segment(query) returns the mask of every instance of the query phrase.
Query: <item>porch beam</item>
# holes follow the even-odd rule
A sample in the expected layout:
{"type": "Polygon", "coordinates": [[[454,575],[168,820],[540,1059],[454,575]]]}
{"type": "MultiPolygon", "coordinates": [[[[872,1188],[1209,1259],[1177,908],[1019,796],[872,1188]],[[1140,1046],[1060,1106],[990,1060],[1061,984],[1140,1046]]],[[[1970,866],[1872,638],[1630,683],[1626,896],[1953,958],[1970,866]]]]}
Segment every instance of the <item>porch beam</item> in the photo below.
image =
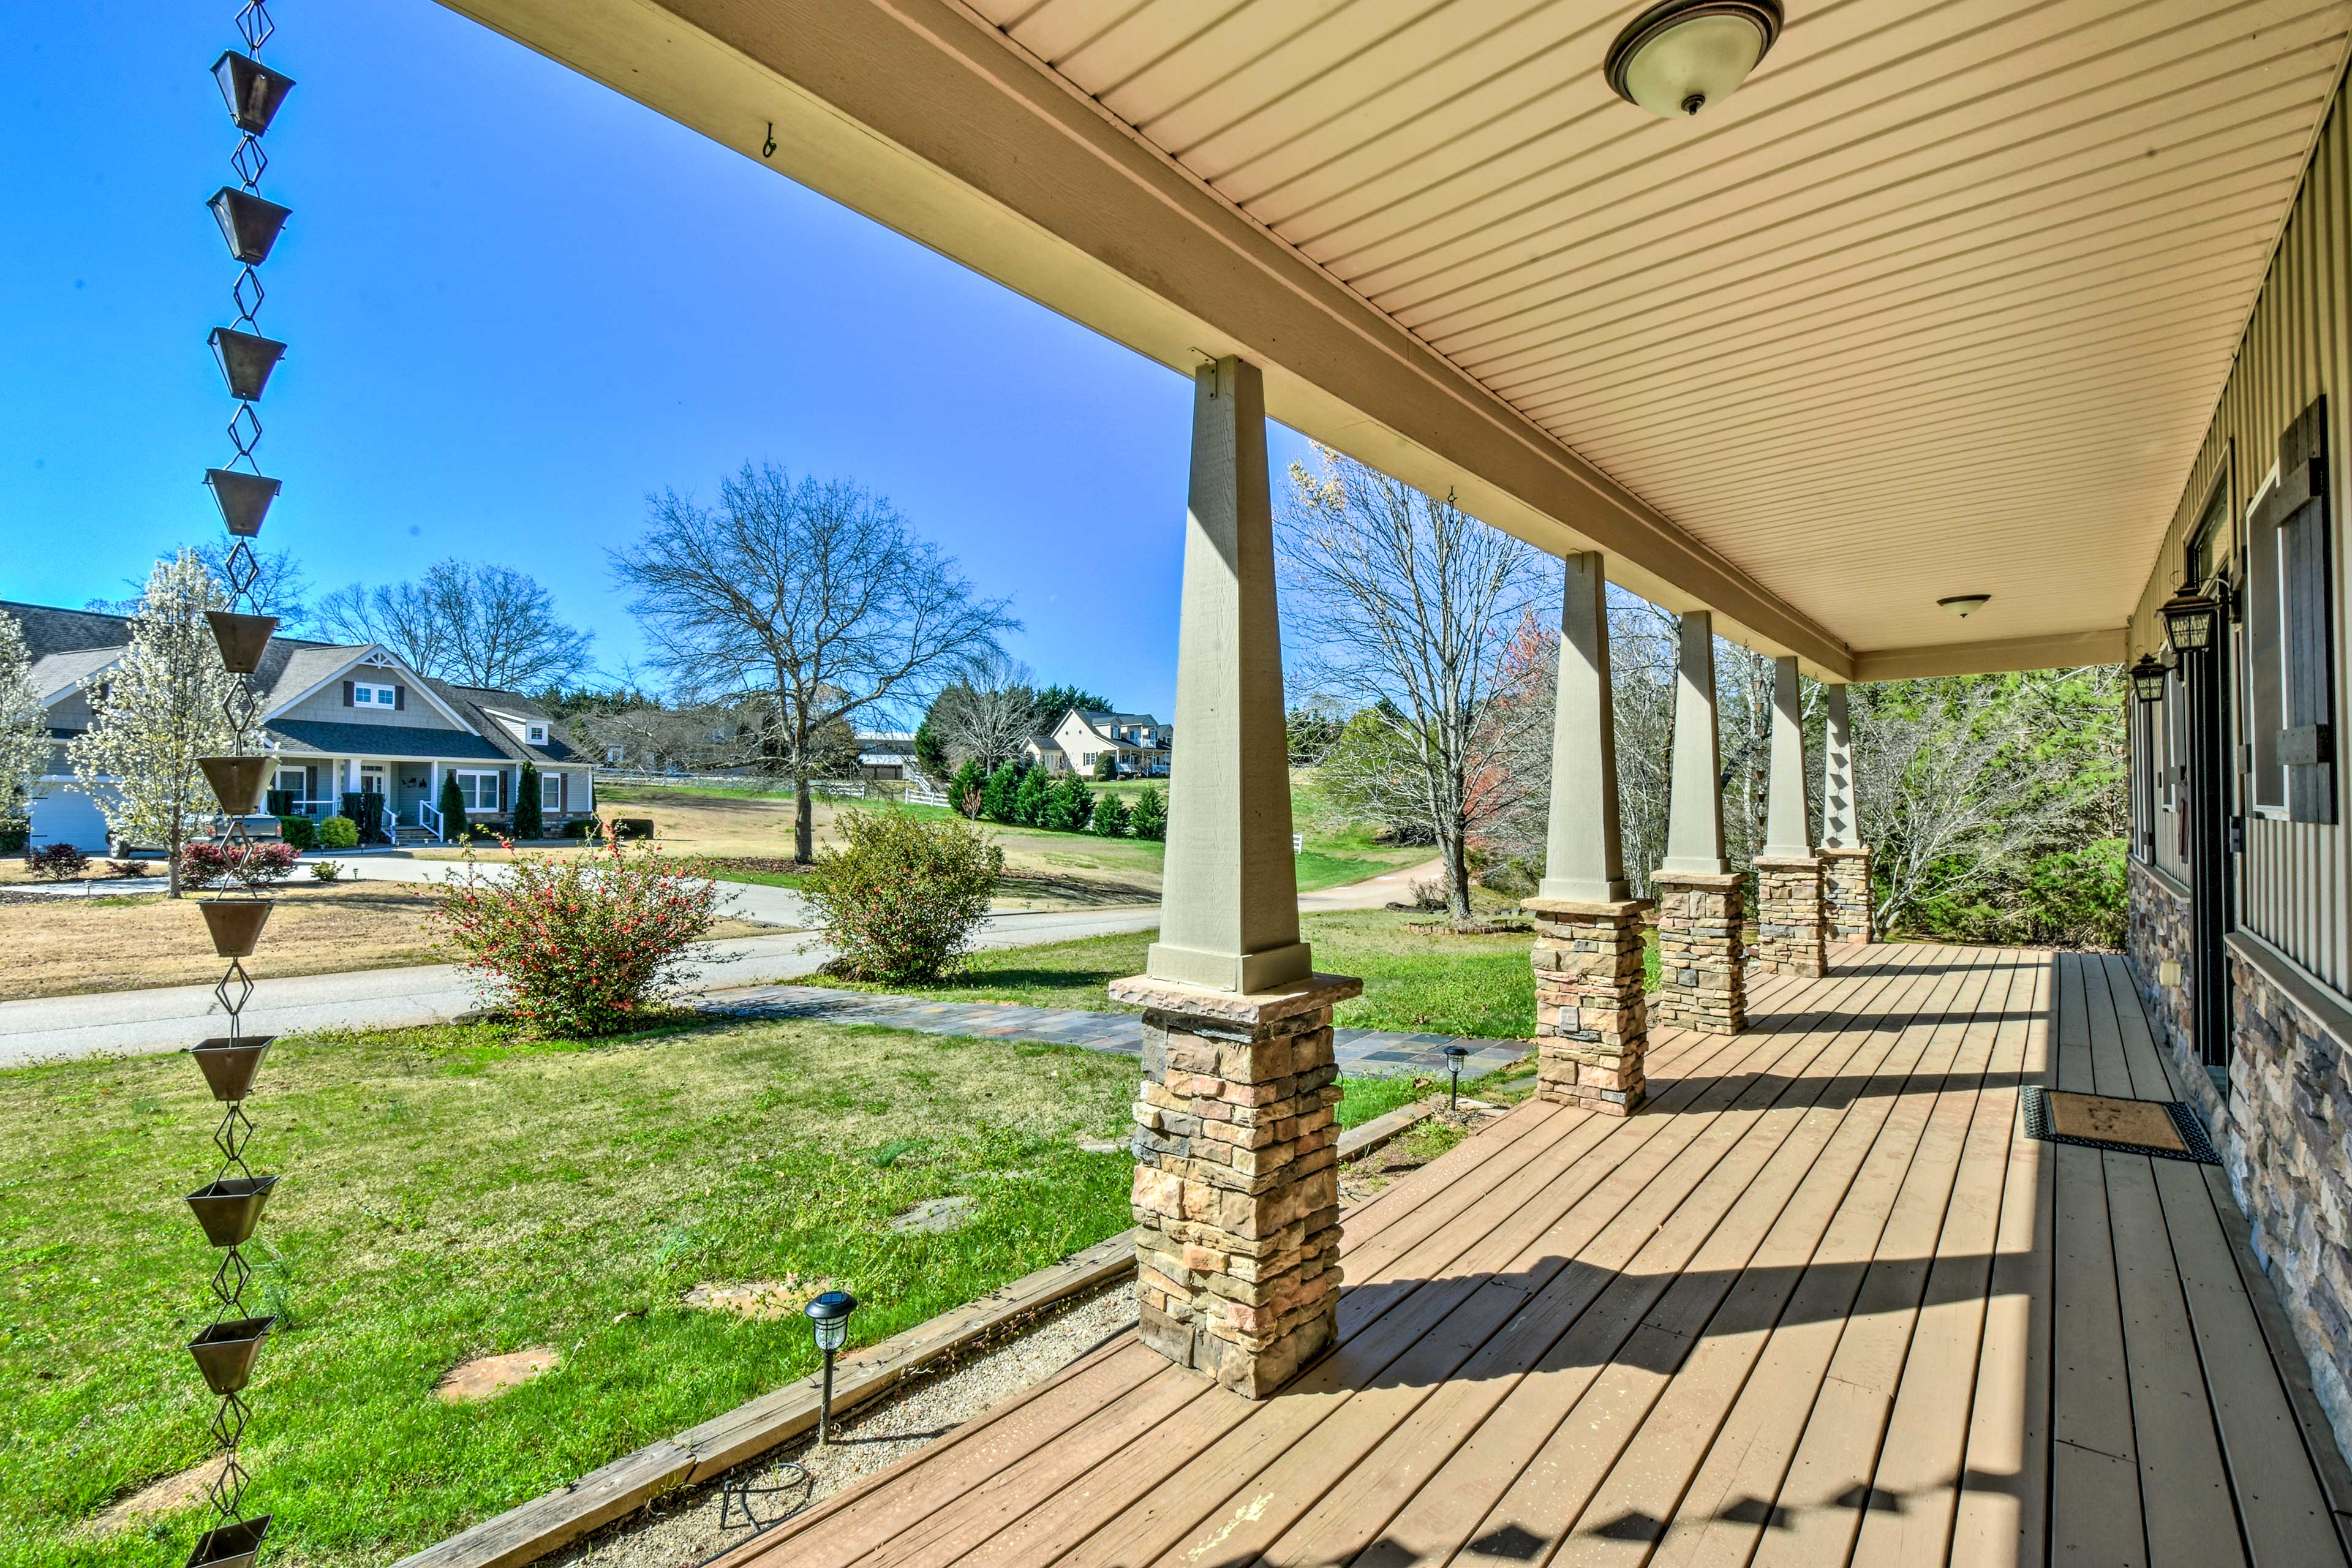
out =
{"type": "Polygon", "coordinates": [[[1855,652],[1847,679],[1855,683],[2019,671],[2126,662],[2127,629],[2118,627],[2056,635],[1855,652]]]}
{"type": "Polygon", "coordinates": [[[1486,389],[975,15],[949,0],[443,0],[446,5],[1169,367],[1188,372],[1204,357],[1239,356],[1264,369],[1267,412],[1286,424],[1431,494],[1453,493],[1463,509],[1554,555],[1605,551],[1613,581],[1669,609],[1712,608],[1725,635],[1767,652],[1798,654],[1816,671],[1850,679],[1852,653],[1843,641],[1486,389]]]}

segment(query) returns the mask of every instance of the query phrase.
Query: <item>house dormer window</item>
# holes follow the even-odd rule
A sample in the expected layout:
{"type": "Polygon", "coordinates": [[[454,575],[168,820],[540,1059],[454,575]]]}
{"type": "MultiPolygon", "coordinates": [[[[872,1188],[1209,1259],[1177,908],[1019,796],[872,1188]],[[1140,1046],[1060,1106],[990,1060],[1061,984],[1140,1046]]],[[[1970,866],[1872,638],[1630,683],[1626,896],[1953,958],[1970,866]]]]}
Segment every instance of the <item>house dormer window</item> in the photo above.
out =
{"type": "Polygon", "coordinates": [[[352,700],[355,707],[378,707],[388,710],[394,708],[397,702],[394,685],[354,680],[352,700]]]}
{"type": "Polygon", "coordinates": [[[547,741],[547,727],[542,724],[531,724],[527,726],[526,734],[528,742],[534,745],[544,745],[547,741]]]}

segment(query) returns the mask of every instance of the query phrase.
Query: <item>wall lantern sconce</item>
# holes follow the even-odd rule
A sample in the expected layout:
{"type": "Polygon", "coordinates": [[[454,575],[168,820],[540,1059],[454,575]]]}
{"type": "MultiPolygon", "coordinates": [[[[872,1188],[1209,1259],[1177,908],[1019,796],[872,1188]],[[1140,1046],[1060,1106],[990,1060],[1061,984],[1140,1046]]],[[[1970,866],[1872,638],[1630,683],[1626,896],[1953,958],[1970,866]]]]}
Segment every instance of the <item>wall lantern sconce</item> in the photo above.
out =
{"type": "Polygon", "coordinates": [[[1612,89],[1629,101],[1664,119],[1690,117],[1738,89],[1776,40],[1784,20],[1780,0],[1666,0],[1638,16],[1617,37],[1606,57],[1605,74],[1612,89]]]}
{"type": "Polygon", "coordinates": [[[2218,601],[2194,588],[2183,587],[2161,606],[2158,612],[2165,623],[2168,638],[2176,650],[2186,653],[2206,650],[2212,646],[2218,601]]]}
{"type": "Polygon", "coordinates": [[[1963,620],[1983,608],[1989,602],[1990,595],[1973,594],[1945,597],[1937,601],[1938,607],[1963,620]]]}
{"type": "Polygon", "coordinates": [[[2162,700],[2165,695],[2168,671],[2153,656],[2144,654],[2131,668],[2129,672],[2136,694],[2141,702],[2153,703],[2162,700]]]}
{"type": "Polygon", "coordinates": [[[823,1293],[810,1301],[804,1310],[812,1326],[815,1342],[824,1358],[823,1385],[820,1407],[818,1443],[822,1446],[830,1441],[830,1417],[833,1400],[835,1354],[846,1341],[849,1317],[859,1304],[849,1292],[835,1290],[823,1293]]]}
{"type": "Polygon", "coordinates": [[[1448,1110],[1452,1110],[1457,1108],[1460,1078],[1464,1061],[1469,1053],[1466,1047],[1456,1044],[1444,1047],[1441,1053],[1445,1057],[1450,1076],[1448,1110]]]}

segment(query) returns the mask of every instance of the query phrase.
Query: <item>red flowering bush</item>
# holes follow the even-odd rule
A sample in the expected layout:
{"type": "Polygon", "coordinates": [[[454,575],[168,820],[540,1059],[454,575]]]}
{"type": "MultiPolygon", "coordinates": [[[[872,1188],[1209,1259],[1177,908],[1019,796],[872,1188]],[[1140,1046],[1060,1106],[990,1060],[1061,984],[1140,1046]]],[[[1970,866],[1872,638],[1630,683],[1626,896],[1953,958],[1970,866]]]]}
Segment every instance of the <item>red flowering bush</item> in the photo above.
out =
{"type": "Polygon", "coordinates": [[[519,859],[503,878],[456,882],[431,918],[464,955],[464,965],[501,984],[512,1012],[529,1033],[546,1037],[589,1037],[633,1028],[695,976],[686,949],[710,930],[719,889],[651,849],[632,851],[616,842],[599,851],[576,858],[519,859]]]}
{"type": "Polygon", "coordinates": [[[978,829],[960,819],[934,820],[892,812],[846,811],[836,822],[846,845],[823,850],[799,889],[821,911],[837,952],[833,967],[851,978],[902,983],[935,979],[961,958],[986,910],[1003,866],[1003,853],[978,829]]]}
{"type": "Polygon", "coordinates": [[[237,845],[213,839],[194,839],[184,845],[179,857],[183,881],[193,888],[208,889],[233,882],[245,889],[257,891],[278,883],[292,873],[299,851],[284,842],[261,841],[237,845]]]}

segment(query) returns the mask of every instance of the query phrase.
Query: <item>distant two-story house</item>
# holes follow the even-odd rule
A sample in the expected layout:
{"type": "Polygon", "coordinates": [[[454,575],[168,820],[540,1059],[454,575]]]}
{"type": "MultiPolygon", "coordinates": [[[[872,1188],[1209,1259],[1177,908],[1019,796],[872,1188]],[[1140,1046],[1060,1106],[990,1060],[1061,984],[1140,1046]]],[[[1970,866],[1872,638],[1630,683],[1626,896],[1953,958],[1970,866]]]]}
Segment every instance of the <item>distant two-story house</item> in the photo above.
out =
{"type": "Polygon", "coordinates": [[[1114,756],[1120,777],[1160,777],[1168,774],[1171,731],[1150,715],[1106,712],[1074,709],[1069,710],[1049,733],[1032,738],[1026,749],[1033,763],[1056,772],[1073,772],[1091,777],[1102,754],[1114,756]]]}
{"type": "MultiPolygon", "coordinates": [[[[324,817],[341,813],[345,794],[378,795],[384,822],[406,838],[442,836],[438,808],[445,777],[454,777],[472,823],[509,824],[526,762],[536,767],[544,823],[552,830],[564,820],[593,814],[592,761],[573,748],[551,715],[520,693],[457,685],[421,677],[383,647],[337,644],[273,637],[255,678],[260,699],[260,744],[278,758],[268,804],[278,815],[324,817]]],[[[98,800],[74,777],[64,746],[91,724],[90,689],[128,649],[130,621],[115,615],[0,602],[22,627],[33,662],[31,675],[58,753],[31,807],[32,845],[64,843],[95,853],[111,847],[98,800]]]]}

